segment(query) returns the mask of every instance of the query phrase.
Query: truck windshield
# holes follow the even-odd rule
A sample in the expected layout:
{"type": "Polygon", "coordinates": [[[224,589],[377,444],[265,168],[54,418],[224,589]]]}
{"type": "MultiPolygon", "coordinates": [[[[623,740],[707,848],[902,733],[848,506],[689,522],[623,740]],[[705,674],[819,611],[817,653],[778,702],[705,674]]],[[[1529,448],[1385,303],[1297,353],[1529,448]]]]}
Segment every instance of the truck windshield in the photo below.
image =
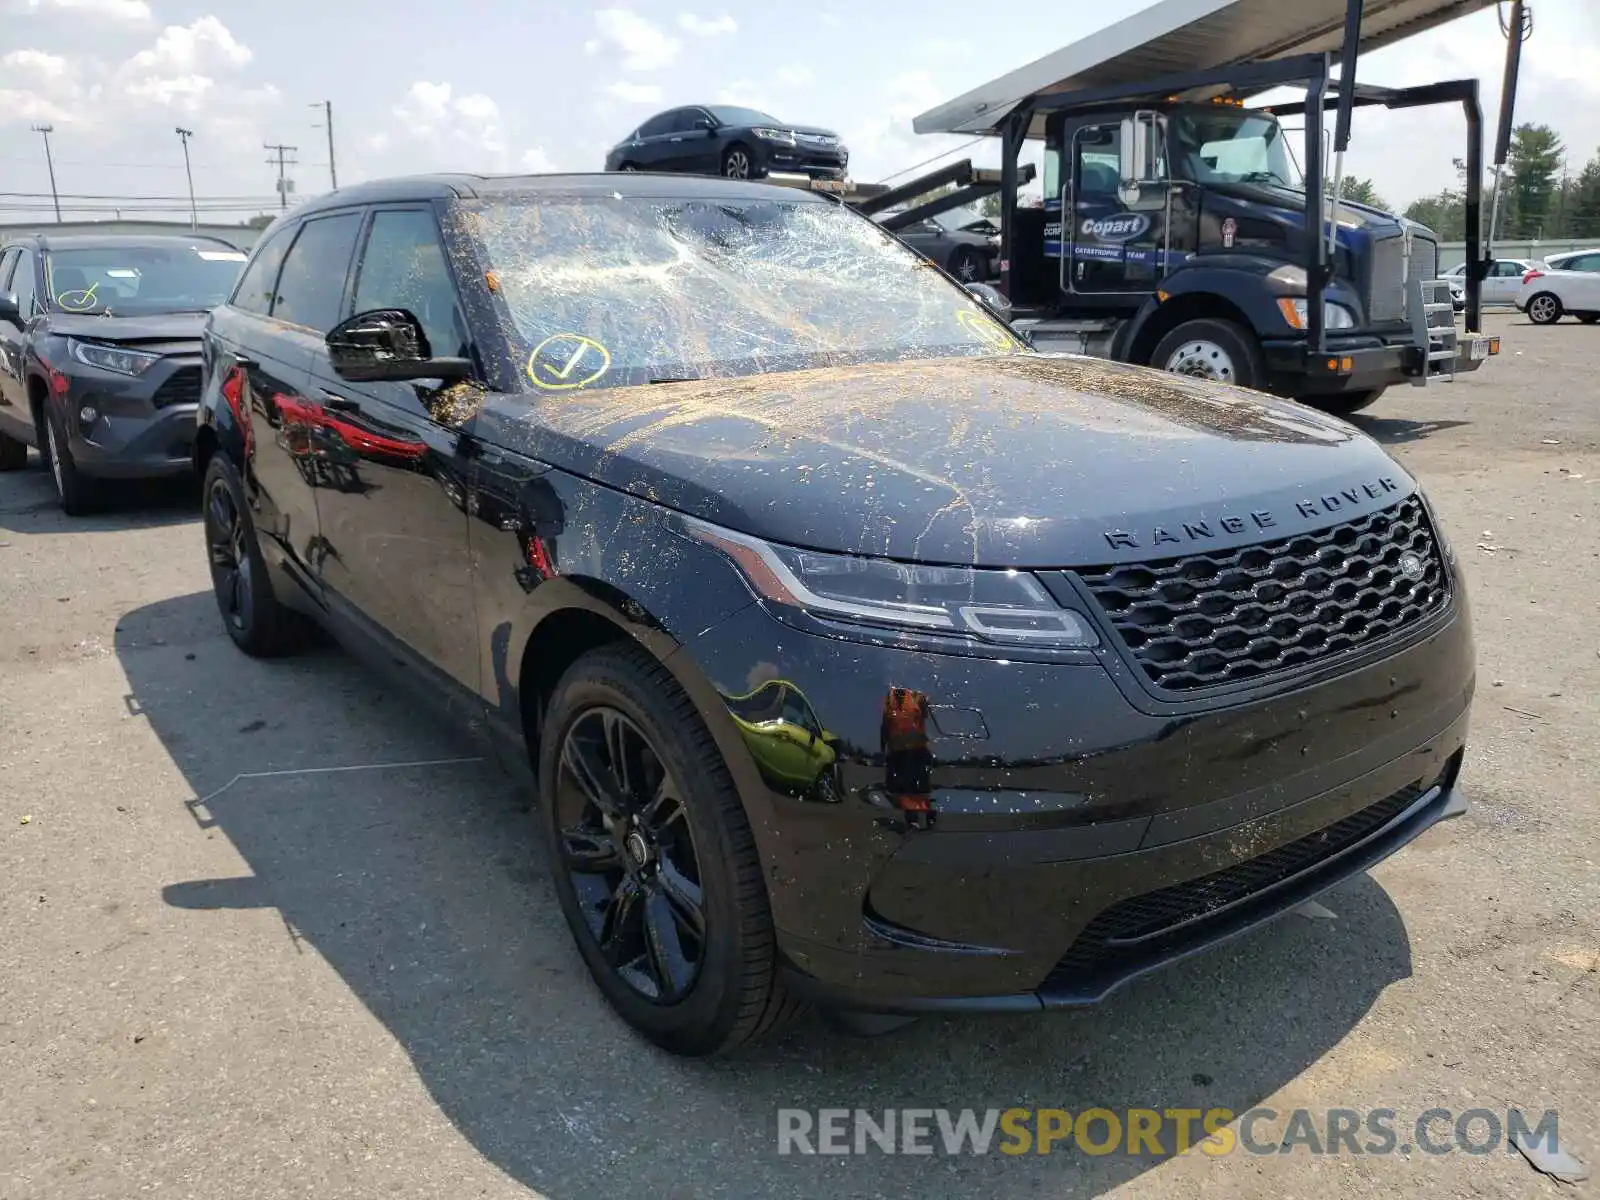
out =
{"type": "Polygon", "coordinates": [[[833,203],[718,197],[555,197],[514,194],[461,206],[458,225],[481,249],[535,385],[542,390],[573,387],[571,372],[546,370],[539,347],[593,346],[608,366],[583,386],[608,387],[870,362],[1017,352],[1023,345],[970,296],[876,224],[833,203]]]}
{"type": "Polygon", "coordinates": [[[1304,183],[1285,142],[1284,131],[1273,116],[1219,106],[1215,111],[1180,113],[1175,120],[1176,141],[1180,160],[1188,177],[1199,183],[1245,182],[1274,184],[1298,190],[1304,183]]]}

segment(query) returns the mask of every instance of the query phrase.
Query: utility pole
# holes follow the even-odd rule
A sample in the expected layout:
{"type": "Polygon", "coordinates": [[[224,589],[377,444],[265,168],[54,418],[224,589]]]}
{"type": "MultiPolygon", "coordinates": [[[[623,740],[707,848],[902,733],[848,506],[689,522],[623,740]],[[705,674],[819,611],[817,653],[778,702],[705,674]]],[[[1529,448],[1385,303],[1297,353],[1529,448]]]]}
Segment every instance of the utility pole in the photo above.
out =
{"type": "Polygon", "coordinates": [[[323,109],[325,116],[325,126],[328,146],[329,166],[331,187],[337,190],[337,181],[331,100],[312,103],[310,107],[323,109]]]}
{"type": "Polygon", "coordinates": [[[53,125],[35,125],[31,128],[43,137],[56,220],[58,224],[62,223],[62,217],[50,143],[50,135],[53,131],[53,125]]]}
{"type": "Polygon", "coordinates": [[[193,136],[193,131],[182,127],[177,127],[175,131],[180,137],[182,142],[191,211],[191,230],[197,231],[198,227],[197,211],[188,145],[189,138],[193,136]]]}
{"type": "Polygon", "coordinates": [[[267,160],[269,166],[275,161],[278,168],[278,187],[282,210],[287,211],[287,196],[293,185],[286,177],[286,166],[295,165],[294,161],[285,156],[296,151],[298,147],[281,144],[264,144],[264,148],[275,153],[275,157],[267,160]]]}

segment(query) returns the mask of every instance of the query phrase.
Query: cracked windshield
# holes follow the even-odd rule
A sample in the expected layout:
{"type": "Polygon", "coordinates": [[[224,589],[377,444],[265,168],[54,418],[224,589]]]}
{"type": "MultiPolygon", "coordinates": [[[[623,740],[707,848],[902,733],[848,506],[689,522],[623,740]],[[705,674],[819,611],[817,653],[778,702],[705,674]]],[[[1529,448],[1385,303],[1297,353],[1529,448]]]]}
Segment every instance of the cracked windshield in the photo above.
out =
{"type": "Polygon", "coordinates": [[[529,198],[490,201],[468,210],[467,228],[480,240],[521,342],[528,346],[527,374],[543,391],[578,386],[620,386],[903,359],[981,355],[1020,349],[1020,343],[962,292],[873,225],[829,203],[648,198],[547,200],[529,198]],[[581,358],[581,373],[564,370],[581,358]],[[603,362],[607,368],[595,377],[592,365],[603,362]]]}

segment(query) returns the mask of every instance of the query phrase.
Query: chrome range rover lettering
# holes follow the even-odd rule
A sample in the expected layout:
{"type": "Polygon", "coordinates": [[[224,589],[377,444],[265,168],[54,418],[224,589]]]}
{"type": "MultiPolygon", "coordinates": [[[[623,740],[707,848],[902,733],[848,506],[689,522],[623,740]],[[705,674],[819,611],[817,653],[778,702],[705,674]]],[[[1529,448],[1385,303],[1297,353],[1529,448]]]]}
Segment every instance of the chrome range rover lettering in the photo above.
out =
{"type": "MultiPolygon", "coordinates": [[[[1236,536],[1252,529],[1270,531],[1279,526],[1278,513],[1268,509],[1255,509],[1242,514],[1230,514],[1219,517],[1179,521],[1139,531],[1109,530],[1102,535],[1113,549],[1136,549],[1148,546],[1179,545],[1195,542],[1203,543],[1223,536],[1236,536]]],[[[1381,499],[1399,492],[1400,486],[1394,478],[1386,476],[1365,483],[1297,502],[1294,507],[1297,515],[1307,519],[1329,514],[1350,515],[1368,500],[1381,499]]]]}

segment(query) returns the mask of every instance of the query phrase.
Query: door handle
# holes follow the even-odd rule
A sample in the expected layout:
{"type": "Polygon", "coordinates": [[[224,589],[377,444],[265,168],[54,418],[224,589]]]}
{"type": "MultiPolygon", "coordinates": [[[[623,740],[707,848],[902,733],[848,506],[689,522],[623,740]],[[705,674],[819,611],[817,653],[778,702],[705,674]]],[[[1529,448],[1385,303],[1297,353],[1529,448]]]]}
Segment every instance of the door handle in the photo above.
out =
{"type": "Polygon", "coordinates": [[[675,143],[680,142],[684,140],[681,136],[674,136],[669,139],[670,141],[675,143]]]}
{"type": "Polygon", "coordinates": [[[358,413],[362,410],[359,402],[331,392],[323,391],[324,405],[329,411],[353,413],[358,413]]]}

